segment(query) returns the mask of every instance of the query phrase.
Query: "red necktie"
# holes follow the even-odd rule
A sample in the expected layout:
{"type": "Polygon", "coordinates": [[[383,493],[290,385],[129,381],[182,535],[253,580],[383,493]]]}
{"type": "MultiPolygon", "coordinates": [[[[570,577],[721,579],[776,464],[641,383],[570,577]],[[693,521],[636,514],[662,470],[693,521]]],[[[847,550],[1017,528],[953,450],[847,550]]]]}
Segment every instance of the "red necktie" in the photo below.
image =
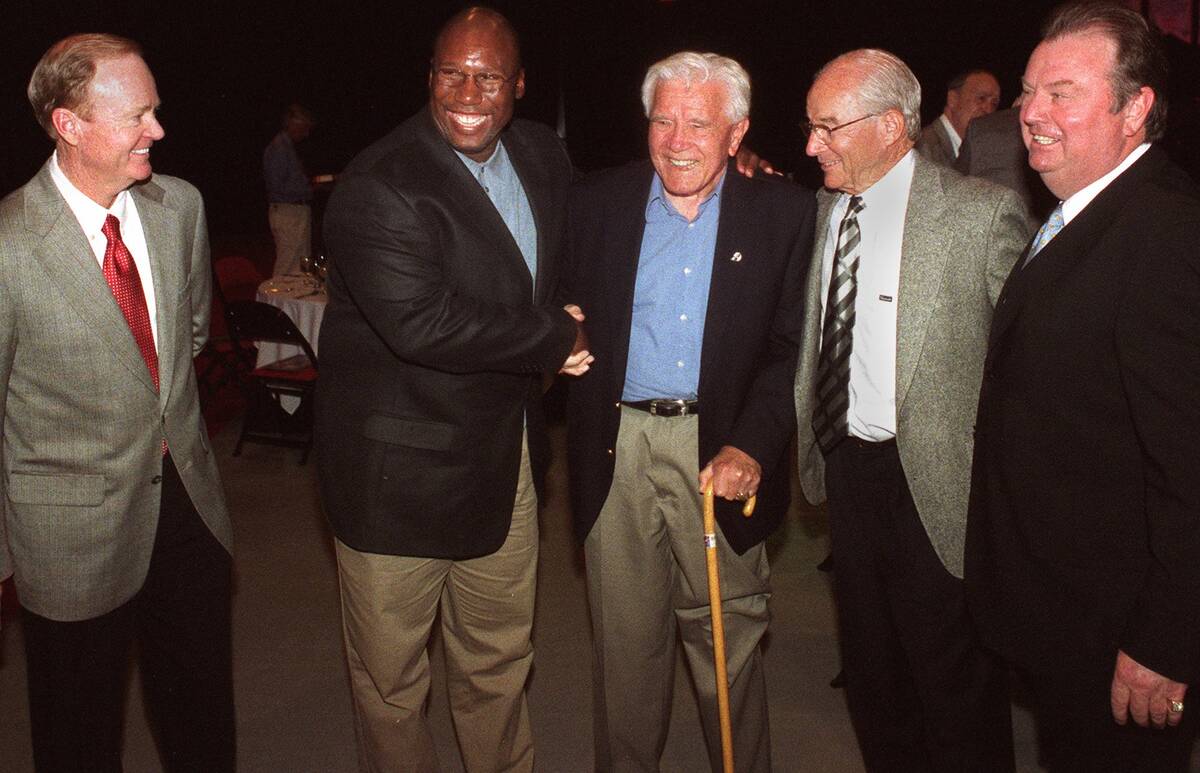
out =
{"type": "Polygon", "coordinates": [[[104,256],[103,273],[120,308],[131,330],[157,390],[159,385],[158,359],[146,302],[135,263],[131,254],[121,238],[119,220],[109,213],[102,230],[108,241],[104,256]]]}

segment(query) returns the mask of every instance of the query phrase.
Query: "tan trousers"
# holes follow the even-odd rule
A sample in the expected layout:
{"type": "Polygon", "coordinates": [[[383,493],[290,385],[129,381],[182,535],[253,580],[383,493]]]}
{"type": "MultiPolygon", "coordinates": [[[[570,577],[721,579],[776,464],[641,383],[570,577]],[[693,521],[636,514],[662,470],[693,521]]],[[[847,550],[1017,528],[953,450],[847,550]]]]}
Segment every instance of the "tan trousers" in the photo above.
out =
{"type": "MultiPolygon", "coordinates": [[[[698,697],[712,769],[721,770],[721,753],[702,519],[702,498],[698,491],[697,417],[658,417],[623,406],[616,450],[614,479],[609,495],[585,543],[586,571],[594,641],[594,732],[597,771],[658,771],[670,719],[678,630],[698,697]]],[[[717,529],[717,538],[736,768],[740,771],[770,770],[770,745],[765,682],[759,643],[768,626],[769,568],[763,543],[738,557],[717,529]]]]}
{"type": "Polygon", "coordinates": [[[364,772],[437,771],[439,766],[427,719],[430,672],[427,647],[434,620],[440,612],[450,706],[465,768],[470,773],[493,771],[532,771],[534,752],[524,687],[534,658],[531,644],[538,543],[537,502],[525,444],[509,536],[498,552],[484,557],[459,561],[362,553],[336,541],[345,640],[355,712],[360,767],[364,772]]]}
{"type": "Polygon", "coordinates": [[[305,204],[271,203],[268,209],[268,221],[276,248],[276,258],[273,271],[274,276],[300,272],[300,258],[312,255],[311,240],[311,205],[305,204]]]}

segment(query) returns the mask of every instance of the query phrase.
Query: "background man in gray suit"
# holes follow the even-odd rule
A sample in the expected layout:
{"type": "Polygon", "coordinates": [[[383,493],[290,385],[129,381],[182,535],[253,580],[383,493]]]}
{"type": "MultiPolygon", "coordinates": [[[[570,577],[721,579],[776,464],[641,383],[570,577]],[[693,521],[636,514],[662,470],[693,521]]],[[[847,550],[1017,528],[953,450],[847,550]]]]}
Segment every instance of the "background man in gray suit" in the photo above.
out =
{"type": "Polygon", "coordinates": [[[120,770],[122,709],[129,646],[137,638],[147,706],[168,770],[227,771],[235,766],[230,644],[231,526],[199,408],[192,359],[207,337],[211,277],[206,227],[199,192],[181,180],[151,173],[150,147],[165,134],[156,117],[159,101],[153,78],[135,42],[108,35],[75,35],[53,45],[36,66],[28,91],[37,119],[55,142],[55,152],[33,179],[0,203],[0,419],[3,423],[0,578],[13,574],[22,605],[34,754],[38,771],[120,770]]]}
{"type": "Polygon", "coordinates": [[[949,166],[953,166],[968,128],[973,119],[991,114],[997,109],[1000,95],[1000,86],[995,76],[985,70],[972,70],[958,75],[949,82],[943,113],[922,130],[915,149],[931,160],[949,166]]]}
{"type": "Polygon", "coordinates": [[[1056,202],[1038,175],[1028,164],[1028,154],[1022,138],[1019,116],[1019,104],[1012,107],[972,120],[969,124],[953,168],[963,174],[981,177],[1016,191],[1026,203],[1036,220],[1044,219],[1056,202]]]}
{"type": "Polygon", "coordinates": [[[859,50],[837,57],[819,72],[807,97],[808,153],[819,161],[827,190],[819,193],[816,233],[796,387],[801,482],[807,498],[816,504],[828,497],[847,699],[868,770],[1005,771],[1013,766],[1008,701],[1001,674],[978,644],[966,612],[961,578],[974,416],[994,299],[1032,229],[1015,193],[936,165],[911,150],[919,130],[920,85],[904,62],[881,50],[859,50]]]}

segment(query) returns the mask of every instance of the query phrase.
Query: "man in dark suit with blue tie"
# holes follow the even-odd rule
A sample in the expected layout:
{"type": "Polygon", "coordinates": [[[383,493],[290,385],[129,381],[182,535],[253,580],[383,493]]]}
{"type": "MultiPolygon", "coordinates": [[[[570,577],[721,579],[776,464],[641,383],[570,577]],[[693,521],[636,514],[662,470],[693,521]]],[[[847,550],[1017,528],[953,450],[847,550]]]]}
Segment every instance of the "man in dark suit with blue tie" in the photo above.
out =
{"type": "Polygon", "coordinates": [[[1195,447],[1200,430],[1200,200],[1193,182],[1155,146],[1165,128],[1166,62],[1143,17],[1116,3],[1074,3],[1053,13],[1024,73],[1021,121],[1030,163],[1060,202],[1006,283],[993,318],[979,406],[966,553],[966,578],[971,608],[985,642],[1003,655],[1030,686],[1045,738],[1044,756],[1053,771],[1187,771],[1198,708],[1184,704],[1189,686],[1200,680],[1200,457],[1195,447]]]}

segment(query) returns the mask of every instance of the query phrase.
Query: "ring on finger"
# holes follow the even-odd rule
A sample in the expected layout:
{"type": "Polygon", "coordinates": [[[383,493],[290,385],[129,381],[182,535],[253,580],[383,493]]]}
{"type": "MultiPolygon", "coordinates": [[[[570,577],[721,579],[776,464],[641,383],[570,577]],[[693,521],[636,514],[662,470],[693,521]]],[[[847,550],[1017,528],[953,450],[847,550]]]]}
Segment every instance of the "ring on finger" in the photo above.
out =
{"type": "Polygon", "coordinates": [[[1169,699],[1168,701],[1170,714],[1181,714],[1184,710],[1184,702],[1180,700],[1169,699]]]}

